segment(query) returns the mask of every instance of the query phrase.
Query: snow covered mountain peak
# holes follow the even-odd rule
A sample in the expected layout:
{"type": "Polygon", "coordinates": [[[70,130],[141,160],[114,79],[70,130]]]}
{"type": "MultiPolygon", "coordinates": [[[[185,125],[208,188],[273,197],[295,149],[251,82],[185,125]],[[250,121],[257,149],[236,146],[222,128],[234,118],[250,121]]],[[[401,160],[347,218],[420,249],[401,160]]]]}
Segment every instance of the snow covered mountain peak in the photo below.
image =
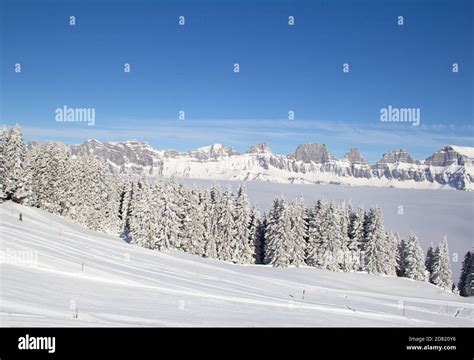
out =
{"type": "Polygon", "coordinates": [[[88,139],[87,140],[86,138],[85,143],[97,144],[101,144],[102,142],[96,139],[92,138],[88,139]]]}
{"type": "Polygon", "coordinates": [[[100,147],[116,146],[124,148],[126,147],[131,148],[137,149],[138,148],[143,149],[147,148],[148,149],[155,149],[147,142],[134,139],[123,141],[113,141],[103,142],[99,140],[93,138],[91,139],[86,139],[83,144],[73,145],[76,146],[100,147]]]}
{"type": "Polygon", "coordinates": [[[344,159],[348,161],[352,164],[363,165],[368,165],[368,164],[367,160],[364,159],[360,152],[357,148],[352,148],[344,155],[344,159]]]}
{"type": "Polygon", "coordinates": [[[474,147],[464,147],[458,146],[448,145],[439,150],[434,154],[425,160],[425,164],[427,165],[439,167],[444,167],[453,165],[472,166],[474,162],[474,147]]]}
{"type": "Polygon", "coordinates": [[[388,152],[389,153],[384,153],[382,157],[377,163],[378,164],[395,164],[400,163],[413,164],[417,162],[411,156],[405,149],[399,149],[401,150],[396,150],[388,152]]]}
{"type": "Polygon", "coordinates": [[[269,147],[266,142],[261,142],[263,143],[259,143],[251,147],[247,152],[248,153],[252,153],[257,154],[261,153],[262,154],[266,154],[264,153],[270,154],[272,153],[270,148],[269,147]]]}
{"type": "Polygon", "coordinates": [[[300,161],[307,163],[311,163],[312,162],[317,164],[321,164],[329,162],[332,160],[335,160],[335,158],[330,152],[327,148],[325,144],[311,143],[306,143],[298,146],[297,148],[292,156],[295,160],[300,161]]]}
{"type": "Polygon", "coordinates": [[[214,160],[238,154],[232,148],[224,146],[223,144],[218,143],[198,148],[190,151],[189,155],[197,159],[202,160],[209,160],[214,159],[214,160]]]}

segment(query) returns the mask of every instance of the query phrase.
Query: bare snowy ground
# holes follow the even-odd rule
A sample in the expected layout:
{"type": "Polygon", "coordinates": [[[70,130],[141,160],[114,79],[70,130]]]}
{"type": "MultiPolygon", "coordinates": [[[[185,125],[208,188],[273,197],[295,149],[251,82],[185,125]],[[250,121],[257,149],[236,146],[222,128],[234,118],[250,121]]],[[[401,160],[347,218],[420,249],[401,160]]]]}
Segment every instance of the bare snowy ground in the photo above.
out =
{"type": "MultiPolygon", "coordinates": [[[[361,206],[367,209],[371,206],[378,206],[383,210],[386,229],[396,231],[405,238],[412,232],[416,234],[425,253],[431,242],[436,246],[443,236],[447,234],[451,259],[451,263],[455,282],[457,283],[464,254],[474,248],[474,192],[450,190],[429,190],[381,188],[357,186],[331,185],[278,184],[265,182],[245,182],[251,202],[258,204],[261,210],[269,208],[274,198],[281,195],[290,200],[302,195],[307,205],[312,205],[320,198],[340,203],[344,201],[351,203],[354,207],[361,206]]],[[[229,183],[235,189],[241,182],[211,181],[207,180],[183,179],[184,183],[191,185],[196,184],[206,187],[218,182],[224,189],[229,183]]]]}
{"type": "Polygon", "coordinates": [[[127,244],[117,237],[94,232],[44,211],[8,202],[0,205],[1,270],[0,325],[8,327],[15,326],[339,326],[343,327],[358,326],[449,326],[470,327],[474,326],[474,301],[438,289],[432,285],[400,278],[382,277],[359,273],[336,273],[310,268],[295,268],[281,269],[257,265],[241,266],[175,252],[163,253],[148,250],[127,244]],[[78,318],[73,318],[74,308],[78,309],[78,318]],[[19,211],[23,214],[23,222],[18,221],[19,211]]]}

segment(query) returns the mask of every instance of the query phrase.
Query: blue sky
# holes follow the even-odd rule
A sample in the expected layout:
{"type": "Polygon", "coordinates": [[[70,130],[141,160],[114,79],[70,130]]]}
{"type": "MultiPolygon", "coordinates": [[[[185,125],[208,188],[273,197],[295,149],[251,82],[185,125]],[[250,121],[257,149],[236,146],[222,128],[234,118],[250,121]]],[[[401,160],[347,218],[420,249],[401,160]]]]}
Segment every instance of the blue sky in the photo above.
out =
{"type": "Polygon", "coordinates": [[[17,1],[1,0],[1,53],[1,124],[22,124],[27,140],[44,141],[48,139],[76,143],[92,137],[103,141],[134,139],[144,140],[159,148],[183,150],[218,142],[243,151],[257,142],[266,141],[275,153],[289,154],[299,144],[309,142],[325,143],[338,158],[355,145],[371,161],[375,161],[386,151],[405,147],[416,158],[424,158],[445,144],[473,146],[473,1],[290,1],[96,1],[17,1]],[[96,108],[96,119],[94,127],[83,123],[59,123],[55,121],[55,109],[63,106],[96,108]],[[380,109],[389,105],[402,108],[420,108],[421,124],[415,127],[408,123],[380,123],[380,109]],[[22,73],[14,73],[14,63],[21,63],[22,73]],[[342,73],[342,63],[349,63],[350,73],[342,73]],[[182,14],[186,19],[185,26],[178,26],[178,18],[182,14]],[[240,74],[233,73],[233,63],[240,63],[240,74]],[[290,15],[295,17],[295,26],[289,27],[287,22],[290,15]],[[131,63],[131,73],[123,72],[124,63],[131,63]],[[459,73],[452,73],[452,63],[459,63],[459,73]],[[70,15],[76,16],[76,26],[69,26],[70,15]],[[398,26],[396,18],[404,15],[404,26],[398,26]],[[295,121],[286,119],[290,110],[295,112],[295,121]],[[186,115],[184,122],[177,119],[181,109],[186,115]]]}

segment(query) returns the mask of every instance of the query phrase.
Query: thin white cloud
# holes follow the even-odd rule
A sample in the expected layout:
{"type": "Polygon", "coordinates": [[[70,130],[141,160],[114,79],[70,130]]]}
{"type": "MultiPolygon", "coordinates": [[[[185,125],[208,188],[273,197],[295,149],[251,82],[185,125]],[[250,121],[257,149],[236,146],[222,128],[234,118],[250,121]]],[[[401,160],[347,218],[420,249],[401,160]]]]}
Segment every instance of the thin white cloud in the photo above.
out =
{"type": "Polygon", "coordinates": [[[474,139],[472,125],[464,125],[457,127],[450,124],[430,124],[414,127],[410,124],[357,124],[345,122],[314,120],[275,120],[263,119],[185,120],[141,119],[133,120],[122,118],[113,123],[109,118],[108,123],[113,125],[106,128],[98,126],[88,127],[84,124],[60,124],[50,128],[27,126],[23,127],[26,138],[32,140],[60,140],[66,142],[81,142],[90,137],[106,141],[136,139],[148,141],[159,147],[160,141],[169,144],[175,142],[180,150],[190,150],[182,147],[189,142],[207,145],[218,141],[243,151],[255,142],[266,140],[270,146],[275,145],[288,151],[300,143],[311,142],[325,143],[331,148],[343,148],[371,146],[380,148],[384,151],[402,148],[426,149],[426,153],[431,153],[444,145],[451,144],[472,146],[474,139]]]}

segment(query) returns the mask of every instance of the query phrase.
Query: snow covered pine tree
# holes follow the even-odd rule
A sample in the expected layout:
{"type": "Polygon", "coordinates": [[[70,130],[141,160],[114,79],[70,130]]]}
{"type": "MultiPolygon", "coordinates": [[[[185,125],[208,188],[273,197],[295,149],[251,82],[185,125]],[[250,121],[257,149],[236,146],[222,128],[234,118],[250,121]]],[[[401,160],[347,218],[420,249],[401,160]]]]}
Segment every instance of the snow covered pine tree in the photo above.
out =
{"type": "Polygon", "coordinates": [[[430,282],[445,290],[449,289],[451,291],[453,282],[452,277],[451,267],[449,259],[449,254],[448,247],[447,238],[446,235],[437,247],[434,254],[432,273],[431,275],[430,282]]]}

